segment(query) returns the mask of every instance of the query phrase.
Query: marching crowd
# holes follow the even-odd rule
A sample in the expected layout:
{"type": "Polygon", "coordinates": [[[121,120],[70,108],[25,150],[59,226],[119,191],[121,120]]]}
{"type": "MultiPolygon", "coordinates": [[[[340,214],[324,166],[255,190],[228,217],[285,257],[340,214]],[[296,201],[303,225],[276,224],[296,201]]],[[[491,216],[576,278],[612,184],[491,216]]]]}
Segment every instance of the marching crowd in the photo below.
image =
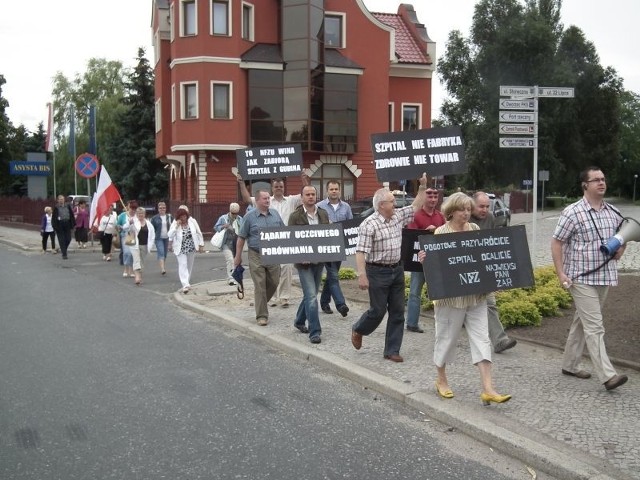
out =
{"type": "MultiPolygon", "coordinates": [[[[240,206],[234,202],[214,224],[214,240],[224,254],[229,285],[235,285],[233,270],[242,265],[243,252],[247,250],[249,271],[253,282],[256,323],[262,327],[269,324],[269,307],[288,308],[291,297],[292,267],[297,270],[303,297],[293,317],[293,326],[315,344],[322,342],[320,312],[332,315],[331,298],[338,312],[345,318],[349,311],[339,280],[340,262],[303,262],[292,265],[280,265],[262,261],[260,250],[260,232],[267,227],[315,225],[341,222],[353,218],[350,206],[341,199],[341,184],[335,179],[326,183],[327,198],[320,200],[307,175],[303,173],[301,193],[285,196],[283,178],[271,179],[271,192],[258,189],[252,197],[243,179],[236,175],[242,198],[249,206],[244,217],[240,215],[240,206]],[[324,270],[327,277],[323,286],[321,280],[324,270]]],[[[387,317],[383,357],[393,362],[404,362],[400,353],[404,332],[424,333],[419,324],[420,299],[425,281],[423,272],[412,272],[405,325],[405,275],[401,258],[402,228],[422,230],[436,235],[495,228],[487,193],[477,192],[471,197],[461,192],[451,195],[438,211],[439,190],[427,187],[427,176],[419,178],[420,187],[412,205],[396,209],[394,195],[386,188],[379,189],[373,196],[374,213],[363,220],[359,227],[356,251],[356,265],[359,288],[369,293],[369,308],[352,324],[351,339],[353,347],[359,351],[365,337],[373,332],[387,317]]],[[[589,379],[592,374],[579,368],[583,350],[587,349],[599,381],[609,391],[628,381],[626,376],[617,374],[606,353],[602,311],[608,288],[617,284],[616,262],[624,252],[624,246],[608,259],[600,246],[614,235],[622,217],[616,208],[605,202],[606,180],[599,167],[587,167],[579,177],[585,196],[562,211],[551,241],[551,250],[558,279],[573,295],[576,311],[565,347],[562,373],[582,379],[589,379]]],[[[142,285],[145,260],[153,244],[162,275],[166,274],[165,263],[169,249],[175,254],[183,294],[191,290],[190,280],[196,252],[204,250],[204,237],[198,224],[184,204],[172,216],[163,202],[158,203],[158,214],[147,220],[144,208],[130,200],[125,211],[117,215],[111,207],[97,223],[104,261],[111,261],[113,246],[119,244],[123,277],[132,277],[137,285],[142,285]]],[[[445,365],[454,361],[459,334],[465,327],[471,351],[472,363],[478,368],[481,386],[480,398],[485,405],[510,401],[511,395],[497,392],[492,381],[492,355],[512,348],[517,344],[505,332],[500,322],[494,293],[435,299],[435,340],[433,358],[436,373],[435,390],[444,399],[454,398],[445,365]]],[[[85,244],[89,225],[84,220],[86,204],[74,211],[61,195],[54,209],[45,208],[41,228],[43,251],[49,239],[55,251],[55,233],[65,260],[73,227],[80,249],[85,244]]],[[[419,260],[424,261],[426,254],[421,250],[419,260]]]]}

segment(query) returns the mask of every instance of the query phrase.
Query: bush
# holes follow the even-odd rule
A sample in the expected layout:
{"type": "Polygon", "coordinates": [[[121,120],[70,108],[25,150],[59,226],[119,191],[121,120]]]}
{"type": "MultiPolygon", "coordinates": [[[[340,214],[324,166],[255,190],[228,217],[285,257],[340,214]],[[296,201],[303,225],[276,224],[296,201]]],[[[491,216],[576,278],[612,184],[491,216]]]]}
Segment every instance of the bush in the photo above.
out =
{"type": "Polygon", "coordinates": [[[340,280],[352,280],[357,279],[357,273],[354,269],[349,267],[344,267],[346,268],[340,268],[338,275],[340,280]]]}
{"type": "Polygon", "coordinates": [[[499,309],[501,322],[505,327],[520,326],[538,326],[541,324],[542,316],[536,305],[534,303],[524,300],[515,300],[502,303],[499,309]]]}
{"type": "Polygon", "coordinates": [[[558,314],[558,303],[554,297],[550,294],[540,290],[536,290],[529,295],[529,297],[533,304],[535,304],[538,309],[540,313],[543,317],[554,316],[558,314]]]}

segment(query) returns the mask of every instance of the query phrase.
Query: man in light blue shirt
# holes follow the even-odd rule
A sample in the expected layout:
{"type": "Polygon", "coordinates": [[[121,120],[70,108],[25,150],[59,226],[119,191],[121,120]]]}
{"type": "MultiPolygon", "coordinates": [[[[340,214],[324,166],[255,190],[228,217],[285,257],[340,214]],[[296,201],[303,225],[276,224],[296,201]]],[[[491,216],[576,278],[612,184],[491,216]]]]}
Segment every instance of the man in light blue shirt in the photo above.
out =
{"type": "MultiPolygon", "coordinates": [[[[331,296],[333,298],[336,308],[343,317],[346,317],[349,310],[339,284],[339,272],[341,265],[340,261],[325,263],[326,273],[326,280],[321,294],[320,301],[321,308],[324,313],[332,314],[333,312],[330,306],[331,296]]],[[[353,217],[350,205],[340,199],[341,191],[341,187],[339,181],[335,180],[329,180],[326,185],[327,198],[317,203],[317,206],[326,210],[331,223],[352,219],[353,217]]]]}

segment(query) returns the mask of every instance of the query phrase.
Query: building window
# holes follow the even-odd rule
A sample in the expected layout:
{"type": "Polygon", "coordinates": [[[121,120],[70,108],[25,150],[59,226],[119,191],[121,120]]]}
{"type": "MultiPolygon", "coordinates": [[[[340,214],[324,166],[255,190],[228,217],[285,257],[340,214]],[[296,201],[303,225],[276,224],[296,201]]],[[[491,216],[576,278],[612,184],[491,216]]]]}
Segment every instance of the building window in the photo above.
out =
{"type": "Polygon", "coordinates": [[[328,180],[336,180],[340,182],[341,186],[341,198],[346,201],[351,201],[354,197],[354,183],[355,178],[352,172],[342,164],[323,164],[312,176],[310,180],[312,185],[317,188],[318,196],[318,201],[327,197],[326,186],[328,180]]]}
{"type": "Polygon", "coordinates": [[[193,36],[197,35],[197,6],[195,0],[182,0],[181,5],[181,36],[193,36]]]}
{"type": "Polygon", "coordinates": [[[194,83],[185,83],[181,84],[181,119],[194,119],[198,118],[198,94],[197,83],[193,82],[194,83]]]}
{"type": "Polygon", "coordinates": [[[344,14],[331,13],[333,14],[325,14],[324,25],[324,37],[325,47],[341,48],[345,48],[345,34],[344,30],[345,22],[344,14]]]}
{"type": "Polygon", "coordinates": [[[412,130],[416,130],[421,129],[421,124],[420,105],[403,104],[402,108],[403,116],[403,131],[412,130]]]}
{"type": "Polygon", "coordinates": [[[169,18],[170,38],[170,42],[173,42],[175,37],[174,34],[174,21],[175,17],[174,8],[174,4],[171,4],[169,12],[169,18]]]}
{"type": "Polygon", "coordinates": [[[172,84],[171,89],[171,121],[173,124],[176,120],[176,88],[175,84],[172,84]]]}
{"type": "Polygon", "coordinates": [[[212,82],[212,92],[211,96],[212,100],[212,118],[217,119],[232,119],[232,84],[228,82],[212,82]]]}
{"type": "Polygon", "coordinates": [[[230,0],[212,0],[211,5],[212,18],[211,19],[211,31],[213,35],[229,36],[231,34],[230,29],[230,0]]]}
{"type": "Polygon", "coordinates": [[[253,4],[243,3],[242,8],[242,39],[249,41],[254,41],[254,7],[253,4]]]}
{"type": "Polygon", "coordinates": [[[161,131],[162,121],[161,99],[158,99],[155,103],[155,132],[157,133],[161,131]]]}

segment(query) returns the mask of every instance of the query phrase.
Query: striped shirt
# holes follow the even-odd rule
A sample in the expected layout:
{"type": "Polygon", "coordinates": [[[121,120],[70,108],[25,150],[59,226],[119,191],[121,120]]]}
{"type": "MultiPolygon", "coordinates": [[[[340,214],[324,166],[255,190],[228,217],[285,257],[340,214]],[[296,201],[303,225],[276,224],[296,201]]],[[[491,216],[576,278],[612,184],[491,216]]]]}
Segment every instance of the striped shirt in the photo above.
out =
{"type": "Polygon", "coordinates": [[[414,217],[414,211],[413,206],[405,206],[407,207],[397,208],[390,219],[386,219],[376,211],[362,222],[359,228],[359,236],[356,251],[364,253],[366,262],[385,264],[393,264],[399,262],[401,257],[402,235],[402,228],[412,221],[414,217]]]}
{"type": "Polygon", "coordinates": [[[594,209],[584,198],[563,209],[552,237],[563,243],[563,269],[566,275],[575,282],[589,285],[614,286],[618,283],[617,260],[612,260],[600,269],[587,275],[580,275],[601,266],[607,259],[607,255],[601,252],[600,248],[610,237],[614,235],[618,226],[622,220],[622,216],[610,205],[605,202],[599,210],[594,209]]]}

